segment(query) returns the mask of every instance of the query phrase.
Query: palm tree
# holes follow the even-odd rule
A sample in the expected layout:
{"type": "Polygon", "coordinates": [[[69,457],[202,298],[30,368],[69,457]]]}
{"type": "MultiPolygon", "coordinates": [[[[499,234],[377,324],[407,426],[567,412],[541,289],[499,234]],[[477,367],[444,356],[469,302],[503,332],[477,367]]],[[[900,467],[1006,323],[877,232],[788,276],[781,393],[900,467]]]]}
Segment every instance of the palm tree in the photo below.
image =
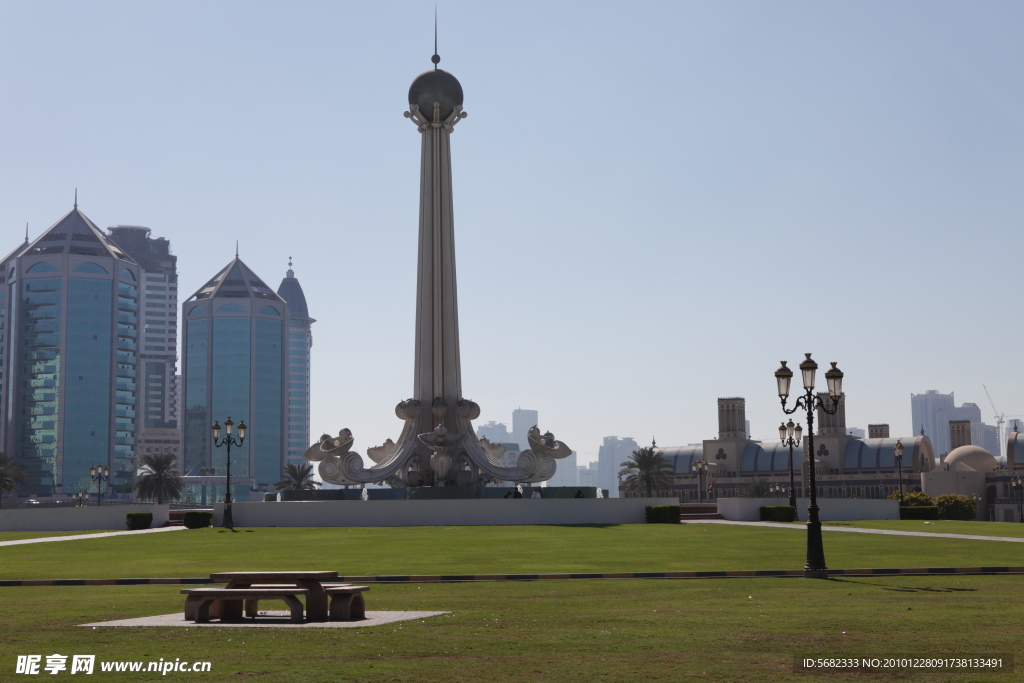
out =
{"type": "Polygon", "coordinates": [[[134,486],[140,497],[147,499],[155,499],[159,505],[165,500],[180,500],[185,487],[184,482],[175,467],[176,460],[175,456],[168,452],[164,453],[142,455],[141,460],[140,474],[134,486]]]}
{"type": "Polygon", "coordinates": [[[312,476],[313,465],[307,463],[302,465],[287,464],[284,471],[284,478],[275,484],[275,490],[315,490],[320,484],[320,482],[315,481],[312,476]]]}
{"type": "Polygon", "coordinates": [[[0,506],[2,506],[2,497],[7,493],[11,493],[16,491],[18,485],[23,484],[26,480],[26,476],[19,463],[4,453],[0,453],[0,506]]]}
{"type": "Polygon", "coordinates": [[[665,459],[662,451],[656,451],[656,444],[652,441],[652,446],[641,448],[632,452],[630,459],[622,463],[618,476],[626,490],[637,492],[642,491],[646,493],[647,497],[653,497],[654,490],[671,488],[673,484],[674,465],[665,459]]]}
{"type": "Polygon", "coordinates": [[[748,486],[742,492],[742,496],[748,498],[765,498],[770,496],[770,486],[768,480],[764,478],[752,478],[748,486]]]}

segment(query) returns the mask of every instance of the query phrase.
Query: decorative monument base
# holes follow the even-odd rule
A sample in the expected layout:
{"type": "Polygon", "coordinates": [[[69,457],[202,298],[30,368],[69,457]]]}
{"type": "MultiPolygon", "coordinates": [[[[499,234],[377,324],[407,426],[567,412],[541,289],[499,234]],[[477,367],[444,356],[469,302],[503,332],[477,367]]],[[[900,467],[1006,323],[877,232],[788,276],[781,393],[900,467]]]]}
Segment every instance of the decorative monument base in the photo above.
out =
{"type": "MultiPolygon", "coordinates": [[[[645,524],[645,506],[666,505],[665,498],[573,499],[525,499],[417,500],[377,500],[259,503],[233,503],[234,523],[236,527],[374,527],[400,526],[470,526],[584,524],[645,524]]],[[[216,504],[214,515],[214,527],[220,526],[223,514],[223,504],[216,504]]]]}

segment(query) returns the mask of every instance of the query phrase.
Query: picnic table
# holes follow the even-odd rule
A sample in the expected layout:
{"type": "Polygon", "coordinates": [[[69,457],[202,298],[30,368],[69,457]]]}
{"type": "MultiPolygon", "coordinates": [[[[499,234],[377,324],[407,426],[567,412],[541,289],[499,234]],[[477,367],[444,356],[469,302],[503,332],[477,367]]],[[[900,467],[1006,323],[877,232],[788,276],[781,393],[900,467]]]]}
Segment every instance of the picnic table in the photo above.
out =
{"type": "Polygon", "coordinates": [[[325,580],[338,579],[337,571],[274,571],[270,572],[219,572],[210,574],[211,581],[226,582],[225,588],[198,588],[181,590],[187,597],[185,607],[185,619],[199,623],[207,621],[212,617],[218,617],[223,621],[242,621],[244,603],[245,617],[257,617],[259,600],[284,600],[290,609],[292,621],[298,623],[303,621],[303,607],[298,597],[305,596],[305,621],[347,620],[365,617],[365,604],[361,593],[368,590],[368,586],[353,586],[349,584],[324,584],[325,580]]]}

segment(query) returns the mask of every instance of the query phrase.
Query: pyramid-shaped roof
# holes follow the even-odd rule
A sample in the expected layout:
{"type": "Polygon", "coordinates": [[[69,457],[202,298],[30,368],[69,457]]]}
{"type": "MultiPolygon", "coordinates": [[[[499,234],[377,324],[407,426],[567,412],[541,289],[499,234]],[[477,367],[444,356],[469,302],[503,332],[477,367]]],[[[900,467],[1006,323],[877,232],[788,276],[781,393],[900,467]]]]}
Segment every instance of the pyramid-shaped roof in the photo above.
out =
{"type": "Polygon", "coordinates": [[[188,301],[216,298],[251,298],[274,301],[285,302],[282,298],[264,283],[241,259],[236,257],[190,297],[188,301]]]}
{"type": "Polygon", "coordinates": [[[20,248],[12,255],[25,256],[47,254],[66,254],[111,257],[135,263],[132,259],[115,244],[87,217],[76,206],[72,210],[25,247],[20,248]]]}

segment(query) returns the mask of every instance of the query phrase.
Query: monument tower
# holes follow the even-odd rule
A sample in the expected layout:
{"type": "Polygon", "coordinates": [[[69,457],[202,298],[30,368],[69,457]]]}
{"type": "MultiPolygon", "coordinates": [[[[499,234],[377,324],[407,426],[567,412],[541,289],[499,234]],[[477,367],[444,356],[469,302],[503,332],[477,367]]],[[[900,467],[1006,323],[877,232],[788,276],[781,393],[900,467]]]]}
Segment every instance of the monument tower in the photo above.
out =
{"type": "Polygon", "coordinates": [[[435,42],[434,68],[419,75],[409,88],[407,117],[415,124],[421,136],[421,165],[413,397],[398,404],[395,411],[405,424],[397,443],[390,440],[366,452],[374,464],[364,468],[361,455],[352,451],[353,436],[346,428],[336,438],[325,435],[304,454],[308,460],[320,462],[318,470],[325,481],[345,485],[384,481],[395,487],[425,485],[448,486],[482,485],[493,481],[541,482],[550,478],[556,471],[554,459],[569,456],[572,451],[549,433],[541,435],[535,426],[528,435],[530,449],[522,451],[514,468],[497,463],[505,448],[476,438],[471,422],[481,414],[478,404],[462,396],[454,234],[450,138],[455,126],[465,117],[462,86],[453,75],[439,68],[435,42]]]}

